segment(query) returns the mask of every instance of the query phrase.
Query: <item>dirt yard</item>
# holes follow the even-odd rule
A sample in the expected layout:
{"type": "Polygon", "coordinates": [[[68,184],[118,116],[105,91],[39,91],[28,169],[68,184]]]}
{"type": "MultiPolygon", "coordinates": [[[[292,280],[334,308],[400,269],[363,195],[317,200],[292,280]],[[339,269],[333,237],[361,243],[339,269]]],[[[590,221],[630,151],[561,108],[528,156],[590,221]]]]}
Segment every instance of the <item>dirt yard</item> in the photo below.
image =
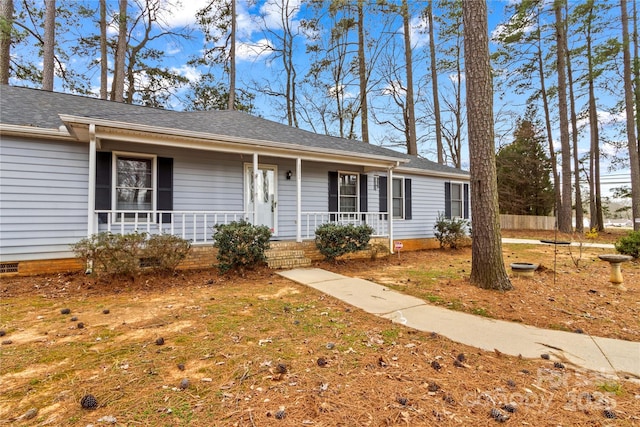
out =
{"type": "MultiPolygon", "coordinates": [[[[530,360],[474,349],[427,332],[418,332],[367,314],[325,295],[288,281],[264,268],[241,277],[220,275],[214,270],[181,272],[170,276],[141,276],[133,280],[98,281],[78,273],[22,278],[3,278],[0,282],[0,391],[0,423],[16,425],[269,426],[466,426],[490,426],[505,422],[520,425],[553,426],[640,425],[640,384],[637,379],[580,370],[552,358],[530,360]],[[80,399],[89,394],[95,396],[97,409],[82,409],[80,399]]],[[[636,341],[640,340],[640,264],[627,262],[623,268],[627,292],[608,284],[609,265],[597,259],[597,254],[613,250],[578,251],[546,245],[504,245],[505,263],[523,261],[541,264],[533,279],[512,278],[515,290],[503,293],[481,290],[468,283],[471,249],[402,253],[391,258],[315,265],[345,274],[370,279],[452,309],[544,327],[636,341]]]]}

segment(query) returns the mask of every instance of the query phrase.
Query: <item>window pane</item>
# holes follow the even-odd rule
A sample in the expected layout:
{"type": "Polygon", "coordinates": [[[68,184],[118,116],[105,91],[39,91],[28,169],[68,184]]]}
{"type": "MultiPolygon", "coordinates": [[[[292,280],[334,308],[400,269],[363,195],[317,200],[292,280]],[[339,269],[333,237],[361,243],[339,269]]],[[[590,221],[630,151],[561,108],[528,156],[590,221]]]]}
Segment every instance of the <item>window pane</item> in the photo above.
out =
{"type": "Polygon", "coordinates": [[[357,193],[357,175],[351,174],[340,174],[340,195],[351,195],[355,196],[357,193]]]}
{"type": "Polygon", "coordinates": [[[356,212],[356,198],[352,197],[340,197],[340,212],[356,212]]]}
{"type": "Polygon", "coordinates": [[[462,202],[460,201],[452,201],[451,211],[452,217],[462,217],[462,202]]]}
{"type": "Polygon", "coordinates": [[[152,190],[140,189],[119,188],[117,191],[117,210],[152,210],[152,190]]]}
{"type": "Polygon", "coordinates": [[[116,161],[116,209],[121,210],[135,211],[142,210],[152,210],[153,206],[152,159],[118,157],[116,161]]]}
{"type": "Polygon", "coordinates": [[[393,197],[395,198],[399,197],[403,197],[402,186],[402,179],[398,179],[394,178],[392,188],[393,186],[393,197]]]}
{"type": "Polygon", "coordinates": [[[460,200],[462,199],[461,194],[461,185],[459,184],[451,184],[451,199],[454,200],[460,200]]]}
{"type": "Polygon", "coordinates": [[[151,159],[117,158],[117,187],[142,188],[151,188],[152,184],[152,163],[151,159]]]}
{"type": "Polygon", "coordinates": [[[403,216],[403,211],[402,207],[403,207],[402,199],[400,198],[394,198],[393,201],[393,217],[396,218],[402,218],[403,216]]]}

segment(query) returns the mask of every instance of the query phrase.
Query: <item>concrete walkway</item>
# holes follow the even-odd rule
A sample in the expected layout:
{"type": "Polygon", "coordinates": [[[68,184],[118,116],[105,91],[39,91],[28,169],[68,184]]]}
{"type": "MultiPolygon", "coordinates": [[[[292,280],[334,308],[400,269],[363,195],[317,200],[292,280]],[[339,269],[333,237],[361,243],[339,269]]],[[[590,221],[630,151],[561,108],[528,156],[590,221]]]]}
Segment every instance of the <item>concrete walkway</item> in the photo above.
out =
{"type": "Polygon", "coordinates": [[[418,330],[438,333],[454,341],[489,351],[497,350],[503,353],[516,356],[521,355],[527,358],[538,358],[544,353],[552,355],[555,359],[564,361],[586,369],[640,378],[640,343],[537,328],[517,323],[486,318],[431,305],[418,298],[406,295],[366,280],[347,277],[321,269],[309,268],[278,272],[282,276],[298,283],[309,286],[348,303],[365,311],[418,330]]]}
{"type": "MultiPolygon", "coordinates": [[[[507,238],[502,238],[502,243],[517,244],[528,244],[547,245],[551,246],[551,244],[543,242],[540,240],[529,239],[507,238]]],[[[599,243],[586,242],[582,242],[583,248],[593,248],[614,249],[615,251],[615,247],[613,244],[599,243]]],[[[575,247],[579,247],[581,243],[579,242],[571,242],[569,246],[575,247]]],[[[560,247],[562,245],[557,245],[560,247]]]]}

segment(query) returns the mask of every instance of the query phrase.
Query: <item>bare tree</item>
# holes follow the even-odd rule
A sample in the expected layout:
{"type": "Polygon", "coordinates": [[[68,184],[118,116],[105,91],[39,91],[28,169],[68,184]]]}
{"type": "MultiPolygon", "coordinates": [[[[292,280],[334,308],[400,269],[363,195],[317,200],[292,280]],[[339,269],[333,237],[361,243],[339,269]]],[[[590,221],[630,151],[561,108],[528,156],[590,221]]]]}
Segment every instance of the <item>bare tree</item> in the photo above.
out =
{"type": "Polygon", "coordinates": [[[45,17],[44,34],[43,57],[42,90],[53,91],[55,72],[54,59],[55,37],[55,23],[56,11],[55,0],[45,0],[45,17]]]}
{"type": "Polygon", "coordinates": [[[473,210],[473,230],[471,282],[482,288],[500,290],[511,290],[512,286],[505,269],[503,260],[500,229],[494,141],[493,96],[491,69],[489,59],[487,11],[486,3],[472,0],[464,0],[462,4],[464,29],[464,53],[466,69],[467,114],[468,118],[471,184],[471,198],[473,210]]]}
{"type": "Polygon", "coordinates": [[[362,142],[369,143],[369,134],[368,117],[369,113],[368,108],[368,103],[367,99],[368,95],[367,85],[368,81],[368,71],[366,66],[365,49],[365,33],[364,10],[364,0],[358,0],[357,5],[357,11],[358,19],[357,23],[358,39],[358,67],[360,102],[361,132],[362,142]]]}
{"type": "Polygon", "coordinates": [[[0,2],[0,84],[5,84],[6,86],[9,82],[11,57],[11,46],[13,26],[13,19],[14,9],[13,0],[4,0],[0,2]]]}

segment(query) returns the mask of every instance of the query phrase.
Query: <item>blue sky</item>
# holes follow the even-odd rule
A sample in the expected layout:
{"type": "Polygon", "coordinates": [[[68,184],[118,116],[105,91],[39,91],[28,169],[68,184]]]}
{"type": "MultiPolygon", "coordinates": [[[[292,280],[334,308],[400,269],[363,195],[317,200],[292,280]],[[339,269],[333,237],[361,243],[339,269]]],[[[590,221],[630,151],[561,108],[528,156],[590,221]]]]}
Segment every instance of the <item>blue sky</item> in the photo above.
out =
{"type": "MultiPolygon", "coordinates": [[[[238,87],[247,87],[262,79],[274,81],[277,65],[269,48],[272,44],[263,28],[279,31],[279,0],[258,0],[251,2],[244,0],[237,0],[237,49],[238,87]]],[[[202,35],[195,25],[196,12],[210,0],[184,0],[180,3],[174,0],[164,0],[168,10],[161,19],[166,27],[177,29],[185,27],[193,27],[193,37],[190,41],[165,38],[159,39],[157,47],[165,52],[164,62],[172,67],[175,71],[191,80],[197,80],[205,70],[187,65],[188,59],[200,53],[203,47],[202,35]]],[[[425,2],[409,0],[413,13],[411,38],[414,49],[414,82],[418,81],[427,71],[425,48],[428,42],[428,36],[425,32],[426,24],[418,15],[418,11],[425,6],[425,2]]],[[[489,32],[493,32],[505,18],[504,11],[507,1],[489,1],[489,32]]],[[[263,96],[257,96],[256,101],[257,112],[266,118],[281,121],[281,109],[274,108],[271,100],[263,96]]],[[[525,110],[521,97],[507,94],[506,98],[495,101],[494,110],[510,110],[520,114],[525,110]]],[[[304,76],[308,70],[309,64],[304,51],[308,35],[301,34],[298,40],[296,60],[299,76],[304,76]]],[[[434,139],[429,128],[419,128],[417,133],[425,138],[419,151],[427,158],[434,159],[434,139]]],[[[290,0],[288,6],[294,13],[294,26],[310,12],[301,5],[301,0],[290,0]]],[[[372,143],[380,143],[388,130],[376,125],[370,119],[372,143]]],[[[508,142],[510,138],[510,124],[497,123],[497,136],[501,137],[501,132],[505,132],[503,143],[508,142]]],[[[621,119],[601,110],[600,119],[606,131],[606,124],[621,119]]],[[[399,22],[389,30],[396,34],[398,41],[402,36],[402,28],[399,22]]],[[[99,73],[96,69],[91,83],[97,94],[99,86],[99,73]]],[[[440,76],[440,85],[445,89],[451,85],[448,76],[440,76]]],[[[469,164],[466,143],[463,147],[463,167],[469,164]]],[[[588,146],[588,135],[582,136],[581,151],[586,151],[588,146]]],[[[79,63],[67,64],[73,67],[82,67],[81,61],[88,61],[84,58],[72,58],[79,63]]],[[[109,7],[115,9],[118,2],[110,0],[109,7]]],[[[423,95],[427,98],[432,98],[425,86],[423,95]]],[[[615,176],[615,182],[623,182],[625,177],[615,176]]],[[[92,23],[87,31],[97,32],[92,23]]],[[[559,133],[557,125],[554,131],[555,139],[559,133]]],[[[174,103],[173,108],[180,109],[179,103],[174,103]]],[[[417,115],[425,115],[424,111],[417,111],[417,115]]],[[[372,22],[372,29],[380,23],[372,22]]],[[[65,39],[65,35],[60,35],[59,40],[65,39]]],[[[111,27],[110,32],[115,33],[116,29],[111,27]]],[[[388,86],[387,93],[393,89],[388,86]]],[[[218,71],[218,77],[224,78],[218,71]]],[[[603,166],[603,175],[607,171],[603,166]]],[[[355,96],[355,92],[347,95],[355,96]]],[[[384,94],[385,88],[380,93],[384,94]]]]}

